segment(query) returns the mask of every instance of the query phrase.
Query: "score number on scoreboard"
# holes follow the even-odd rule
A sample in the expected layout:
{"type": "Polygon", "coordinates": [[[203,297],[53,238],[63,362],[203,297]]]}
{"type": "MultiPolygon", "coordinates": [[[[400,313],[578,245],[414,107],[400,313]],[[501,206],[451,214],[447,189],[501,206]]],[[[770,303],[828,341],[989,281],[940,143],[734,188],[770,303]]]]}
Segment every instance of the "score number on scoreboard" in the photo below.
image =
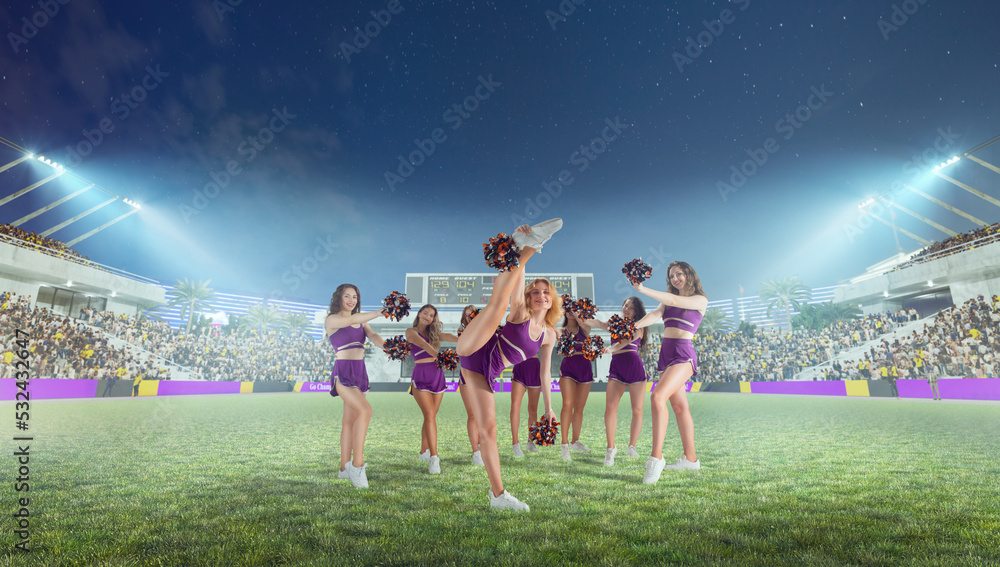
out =
{"type": "MultiPolygon", "coordinates": [[[[437,305],[472,304],[479,305],[486,304],[489,300],[496,277],[495,275],[473,275],[467,276],[452,275],[448,276],[428,276],[428,302],[437,305]]],[[[545,276],[551,282],[555,295],[573,294],[572,276],[545,276]]]]}

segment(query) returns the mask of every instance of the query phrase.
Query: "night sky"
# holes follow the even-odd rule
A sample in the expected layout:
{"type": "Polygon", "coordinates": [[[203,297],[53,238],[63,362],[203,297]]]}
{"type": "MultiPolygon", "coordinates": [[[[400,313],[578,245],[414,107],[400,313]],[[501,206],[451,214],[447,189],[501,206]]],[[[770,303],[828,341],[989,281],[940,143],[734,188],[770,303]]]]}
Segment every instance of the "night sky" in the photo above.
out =
{"type": "MultiPolygon", "coordinates": [[[[933,0],[665,2],[495,2],[194,0],[185,2],[50,0],[0,6],[6,41],[0,50],[0,137],[69,166],[73,172],[0,208],[0,221],[7,223],[91,182],[144,205],[142,211],[75,246],[93,260],[170,284],[179,278],[210,279],[217,290],[326,303],[339,282],[359,284],[366,305],[403,286],[406,272],[487,272],[480,245],[489,237],[522,223],[562,216],[566,226],[529,265],[530,272],[593,272],[598,304],[617,303],[631,292],[619,269],[639,255],[655,269],[655,287],[664,288],[665,265],[683,259],[698,270],[710,300],[757,293],[761,280],[797,274],[808,287],[833,285],[898,252],[892,229],[859,216],[858,203],[878,193],[961,232],[975,225],[907,191],[891,191],[894,182],[906,182],[993,223],[1000,210],[927,173],[931,166],[999,135],[1000,4],[994,0],[939,2],[933,0]]],[[[947,169],[948,175],[1000,197],[1000,175],[965,159],[947,169]]],[[[33,162],[0,173],[4,196],[52,173],[49,166],[33,162]]],[[[22,226],[39,232],[103,199],[93,191],[22,226]]],[[[67,241],[128,209],[120,202],[54,236],[67,241]]],[[[946,235],[900,213],[898,225],[931,241],[946,235]]],[[[1000,164],[1000,143],[975,155],[1000,164]]],[[[921,246],[901,233],[898,244],[908,252],[921,246]]],[[[0,166],[20,156],[0,145],[0,166]]]]}

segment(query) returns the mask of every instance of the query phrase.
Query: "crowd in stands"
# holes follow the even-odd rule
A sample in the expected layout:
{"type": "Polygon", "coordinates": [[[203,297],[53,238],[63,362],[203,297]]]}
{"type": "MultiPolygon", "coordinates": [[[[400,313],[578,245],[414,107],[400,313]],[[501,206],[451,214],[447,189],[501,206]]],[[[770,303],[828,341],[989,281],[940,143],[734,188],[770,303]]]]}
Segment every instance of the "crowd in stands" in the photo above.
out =
{"type": "Polygon", "coordinates": [[[0,224],[0,234],[31,244],[41,247],[58,257],[70,257],[81,260],[89,260],[87,257],[74,250],[61,241],[43,236],[39,234],[21,229],[7,224],[0,224]]]}
{"type": "Polygon", "coordinates": [[[329,346],[306,335],[291,337],[273,330],[264,332],[252,331],[247,335],[225,332],[219,327],[211,327],[185,335],[184,330],[171,328],[166,322],[132,316],[116,316],[112,313],[86,309],[81,314],[82,319],[114,336],[175,364],[192,370],[196,376],[206,380],[276,381],[303,380],[321,381],[327,378],[332,364],[332,351],[329,346]]]}
{"type": "Polygon", "coordinates": [[[151,379],[170,379],[170,370],[149,356],[128,347],[116,348],[102,332],[87,325],[82,321],[71,319],[43,308],[33,308],[30,295],[21,297],[3,291],[0,295],[0,329],[3,329],[0,378],[15,378],[14,363],[21,359],[14,354],[20,351],[15,342],[27,335],[30,354],[28,358],[29,376],[34,378],[131,379],[139,375],[151,379]]]}
{"type": "Polygon", "coordinates": [[[882,313],[861,317],[848,322],[838,322],[818,331],[808,329],[782,330],[758,330],[750,334],[740,332],[720,333],[696,337],[696,348],[699,353],[699,375],[704,379],[727,382],[788,380],[803,370],[832,359],[844,350],[856,347],[892,331],[909,321],[917,319],[918,313],[911,308],[893,313],[882,313]]]}
{"type": "Polygon", "coordinates": [[[894,267],[890,272],[904,269],[908,267],[932,260],[934,260],[971,249],[976,246],[984,246],[1000,240],[1000,222],[965,233],[950,237],[938,242],[934,242],[906,261],[894,267]]]}
{"type": "Polygon", "coordinates": [[[829,379],[883,379],[937,377],[993,378],[997,376],[997,361],[1000,356],[1000,296],[995,295],[988,301],[981,295],[960,305],[941,310],[932,323],[926,323],[920,332],[915,331],[890,341],[882,339],[877,346],[870,346],[864,356],[844,363],[836,363],[828,375],[829,379]]]}

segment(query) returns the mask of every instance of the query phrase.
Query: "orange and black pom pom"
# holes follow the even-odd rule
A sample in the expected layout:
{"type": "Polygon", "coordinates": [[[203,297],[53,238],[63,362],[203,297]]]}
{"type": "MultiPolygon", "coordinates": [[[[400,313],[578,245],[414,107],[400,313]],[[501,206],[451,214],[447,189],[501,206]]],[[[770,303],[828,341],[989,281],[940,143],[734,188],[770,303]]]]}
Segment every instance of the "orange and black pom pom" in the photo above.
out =
{"type": "Polygon", "coordinates": [[[405,336],[400,335],[383,340],[384,342],[383,349],[391,360],[403,360],[409,354],[410,344],[406,339],[405,336]]]}
{"type": "Polygon", "coordinates": [[[514,243],[513,237],[503,233],[499,233],[497,237],[491,238],[489,242],[483,245],[485,259],[488,266],[501,272],[512,270],[519,266],[519,253],[514,243]]]}
{"type": "Polygon", "coordinates": [[[410,304],[404,293],[393,291],[383,301],[384,317],[394,319],[398,322],[409,314],[410,304]]]}
{"type": "Polygon", "coordinates": [[[613,342],[628,342],[632,340],[636,333],[636,328],[634,322],[629,318],[623,318],[617,315],[613,315],[609,319],[607,323],[610,336],[613,342]]]}
{"type": "Polygon", "coordinates": [[[634,285],[641,283],[650,278],[652,271],[651,267],[649,265],[642,262],[641,258],[638,258],[626,263],[622,270],[622,271],[630,282],[634,285]]]}
{"type": "Polygon", "coordinates": [[[456,369],[459,363],[459,358],[455,350],[449,348],[440,350],[437,357],[437,368],[452,371],[456,369]]]}

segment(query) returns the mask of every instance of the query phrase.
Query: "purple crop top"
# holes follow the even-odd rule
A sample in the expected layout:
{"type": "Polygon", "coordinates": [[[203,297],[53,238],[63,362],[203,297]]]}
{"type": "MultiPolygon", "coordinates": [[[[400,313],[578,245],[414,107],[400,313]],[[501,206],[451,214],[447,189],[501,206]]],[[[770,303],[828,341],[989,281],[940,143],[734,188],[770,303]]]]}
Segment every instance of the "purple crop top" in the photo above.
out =
{"type": "Polygon", "coordinates": [[[672,306],[666,306],[662,316],[664,326],[670,328],[676,328],[694,333],[696,333],[703,318],[703,314],[696,310],[690,310],[672,306]]]}
{"type": "MultiPolygon", "coordinates": [[[[411,342],[410,353],[415,361],[435,358],[431,354],[425,351],[420,347],[414,343],[411,342]]],[[[418,336],[426,342],[430,341],[418,331],[418,336]]]]}
{"type": "Polygon", "coordinates": [[[336,353],[343,350],[355,348],[363,348],[366,339],[363,325],[356,328],[351,326],[340,328],[329,336],[329,342],[334,348],[336,353]]]}
{"type": "Polygon", "coordinates": [[[639,337],[630,342],[628,346],[626,346],[619,350],[616,354],[620,354],[632,352],[633,353],[638,352],[640,343],[643,337],[639,337]]]}
{"type": "Polygon", "coordinates": [[[530,319],[518,324],[506,323],[501,329],[499,346],[502,354],[510,363],[515,365],[537,355],[544,337],[544,331],[537,340],[532,340],[529,333],[530,319]]]}

